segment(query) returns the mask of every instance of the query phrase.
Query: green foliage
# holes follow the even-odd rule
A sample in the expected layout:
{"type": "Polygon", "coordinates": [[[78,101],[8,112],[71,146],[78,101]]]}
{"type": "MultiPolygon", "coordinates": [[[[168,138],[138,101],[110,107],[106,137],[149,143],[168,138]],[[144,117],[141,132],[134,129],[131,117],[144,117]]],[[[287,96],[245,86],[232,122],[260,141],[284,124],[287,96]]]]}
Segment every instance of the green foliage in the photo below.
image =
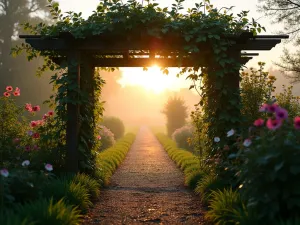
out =
{"type": "Polygon", "coordinates": [[[165,114],[167,121],[167,131],[169,136],[171,137],[171,136],[175,130],[180,128],[184,126],[186,122],[187,114],[187,108],[185,105],[184,100],[178,97],[174,96],[175,97],[170,97],[165,105],[163,110],[162,113],[165,114]]]}
{"type": "Polygon", "coordinates": [[[206,172],[208,173],[205,173],[201,180],[199,180],[196,187],[195,188],[195,194],[196,192],[199,196],[200,194],[201,199],[204,204],[208,204],[210,199],[212,195],[211,196],[212,191],[222,190],[229,185],[222,179],[218,177],[215,173],[211,172],[206,172]]]}
{"type": "Polygon", "coordinates": [[[62,199],[56,202],[52,199],[49,200],[45,199],[41,199],[36,201],[16,206],[16,210],[17,214],[22,218],[27,218],[29,222],[34,222],[34,224],[39,225],[51,225],[55,224],[60,225],[79,225],[81,221],[81,217],[80,212],[77,207],[73,208],[72,206],[66,204],[62,199]]]}
{"type": "Polygon", "coordinates": [[[95,174],[96,179],[104,186],[109,184],[109,180],[112,175],[119,165],[124,159],[126,155],[129,150],[131,145],[135,139],[135,135],[131,133],[127,133],[123,138],[119,139],[113,147],[107,149],[102,152],[97,154],[96,161],[97,168],[95,174]]]}
{"type": "Polygon", "coordinates": [[[20,203],[25,203],[23,202],[34,200],[40,197],[41,191],[41,186],[48,182],[52,175],[50,174],[46,174],[42,171],[37,172],[31,171],[27,169],[15,169],[10,171],[9,177],[0,177],[0,199],[3,199],[2,205],[8,206],[12,206],[13,204],[20,203]]]}
{"type": "Polygon", "coordinates": [[[68,204],[77,206],[84,212],[88,211],[87,210],[92,204],[90,200],[91,196],[90,193],[92,192],[86,186],[86,185],[79,181],[75,179],[74,182],[71,177],[63,177],[65,178],[54,179],[49,182],[43,186],[42,190],[42,194],[44,198],[53,198],[54,200],[58,200],[62,198],[66,199],[65,200],[68,204]]]}
{"type": "Polygon", "coordinates": [[[87,189],[90,195],[93,199],[95,199],[99,196],[100,192],[100,185],[96,180],[92,178],[87,175],[83,174],[78,174],[73,178],[73,182],[76,183],[78,183],[82,185],[86,189],[87,189]]]}
{"type": "Polygon", "coordinates": [[[185,184],[191,188],[194,189],[196,188],[198,182],[202,180],[205,175],[205,172],[201,171],[195,171],[190,173],[185,176],[185,184]]]}
{"type": "Polygon", "coordinates": [[[274,76],[269,76],[268,72],[265,72],[264,69],[265,63],[259,61],[258,65],[259,67],[258,71],[251,67],[249,72],[242,72],[241,89],[241,99],[242,105],[241,112],[245,120],[242,126],[248,127],[252,124],[255,119],[259,118],[260,114],[258,109],[263,103],[271,101],[272,93],[275,90],[274,83],[276,79],[274,76]]]}
{"type": "Polygon", "coordinates": [[[14,212],[13,211],[1,210],[0,213],[0,224],[3,225],[35,225],[35,223],[34,222],[30,222],[26,219],[27,218],[23,219],[18,215],[14,212]]]}
{"type": "MultiPolygon", "coordinates": [[[[238,171],[239,177],[242,187],[241,192],[246,200],[248,200],[247,204],[248,208],[256,212],[259,219],[267,224],[273,224],[280,219],[286,219],[296,217],[300,209],[300,196],[299,192],[300,184],[300,158],[299,154],[300,138],[300,134],[299,130],[295,129],[294,124],[284,120],[281,125],[275,129],[271,130],[272,127],[262,127],[249,135],[253,135],[251,146],[247,147],[243,146],[236,156],[244,163],[241,163],[238,171]]],[[[269,118],[273,118],[272,113],[269,118]]],[[[291,117],[289,121],[294,120],[291,117]]]]}
{"type": "Polygon", "coordinates": [[[212,224],[221,225],[232,225],[236,224],[235,214],[235,210],[243,207],[243,203],[242,203],[240,195],[237,191],[233,191],[232,189],[223,189],[225,190],[220,190],[212,191],[211,196],[211,198],[209,202],[210,203],[208,211],[205,216],[208,219],[214,223],[212,224]]]}
{"type": "Polygon", "coordinates": [[[283,85],[283,92],[280,93],[276,95],[276,101],[278,104],[279,105],[284,108],[289,112],[289,117],[293,118],[296,116],[300,115],[300,106],[299,97],[293,95],[292,90],[293,92],[293,86],[285,87],[287,86],[283,85]]]}
{"type": "Polygon", "coordinates": [[[193,151],[194,147],[191,142],[191,139],[193,135],[193,127],[189,126],[184,126],[182,127],[177,129],[173,132],[172,137],[172,138],[176,143],[179,148],[182,148],[191,151],[193,151]]]}
{"type": "Polygon", "coordinates": [[[0,167],[4,167],[15,166],[16,159],[19,155],[20,149],[17,148],[17,144],[14,144],[14,140],[17,138],[22,140],[25,135],[26,131],[28,128],[27,122],[23,116],[24,110],[20,107],[15,104],[15,100],[11,97],[0,97],[0,167]]]}
{"type": "Polygon", "coordinates": [[[124,136],[125,128],[124,124],[123,123],[119,118],[115,117],[104,117],[102,122],[101,123],[102,125],[106,127],[113,133],[116,140],[119,139],[124,136]]]}

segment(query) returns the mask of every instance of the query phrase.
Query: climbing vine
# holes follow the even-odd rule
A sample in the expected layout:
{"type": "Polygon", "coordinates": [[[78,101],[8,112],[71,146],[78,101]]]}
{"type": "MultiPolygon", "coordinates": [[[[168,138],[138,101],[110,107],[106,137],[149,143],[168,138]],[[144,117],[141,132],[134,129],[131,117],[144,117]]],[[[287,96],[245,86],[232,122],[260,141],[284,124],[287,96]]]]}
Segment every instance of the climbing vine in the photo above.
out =
{"type": "MultiPolygon", "coordinates": [[[[236,53],[231,48],[236,42],[238,37],[246,32],[250,32],[255,35],[265,29],[255,21],[247,19],[248,11],[244,11],[234,16],[231,12],[231,8],[217,9],[207,0],[203,3],[196,3],[194,7],[182,14],[184,0],[175,0],[171,8],[161,8],[157,2],[148,0],[143,4],[134,0],[129,0],[125,3],[121,0],[101,0],[95,11],[85,20],[80,13],[70,12],[62,13],[57,2],[49,0],[48,6],[55,22],[51,25],[41,23],[37,25],[24,24],[24,29],[33,34],[38,34],[44,37],[56,37],[64,33],[68,33],[78,40],[97,35],[106,35],[112,37],[117,37],[120,41],[124,40],[133,42],[150,39],[162,40],[166,39],[174,41],[178,46],[177,53],[179,57],[178,66],[182,65],[180,59],[187,55],[194,55],[193,62],[195,66],[188,68],[183,68],[177,76],[188,73],[187,78],[195,82],[190,88],[198,88],[201,95],[200,104],[203,108],[204,120],[208,128],[208,135],[211,141],[214,136],[223,136],[226,130],[237,127],[239,123],[239,113],[240,109],[239,100],[239,88],[230,83],[230,76],[236,76],[242,64],[236,59],[236,53]],[[201,57],[203,46],[209,46],[210,51],[201,57]],[[205,67],[201,63],[208,54],[209,58],[205,67]]],[[[75,104],[86,104],[90,106],[81,111],[82,126],[81,135],[82,152],[90,152],[87,140],[91,134],[89,124],[95,116],[95,104],[98,100],[94,93],[101,90],[99,85],[100,81],[96,76],[87,78],[84,82],[90,82],[91,86],[81,90],[71,77],[63,73],[59,76],[54,74],[51,81],[58,87],[55,99],[56,107],[62,121],[66,121],[66,103],[71,102],[75,104]],[[70,98],[65,92],[70,89],[78,91],[79,98],[70,98]],[[90,98],[94,99],[91,104],[90,98]]],[[[39,73],[49,69],[54,71],[62,68],[62,64],[59,66],[52,61],[53,58],[59,57],[61,53],[48,51],[38,52],[26,44],[13,49],[17,53],[25,49],[28,54],[28,60],[40,55],[46,57],[45,65],[41,67],[39,73]]],[[[163,68],[164,73],[168,73],[167,68],[163,68]]]]}

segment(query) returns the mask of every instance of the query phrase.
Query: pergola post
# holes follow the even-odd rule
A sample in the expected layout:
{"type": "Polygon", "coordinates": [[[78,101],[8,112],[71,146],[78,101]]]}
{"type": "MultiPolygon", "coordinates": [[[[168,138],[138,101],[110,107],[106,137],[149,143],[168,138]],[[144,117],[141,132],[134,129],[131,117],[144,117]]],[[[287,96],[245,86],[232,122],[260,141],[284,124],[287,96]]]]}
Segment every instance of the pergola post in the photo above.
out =
{"type": "Polygon", "coordinates": [[[234,129],[238,127],[241,119],[240,104],[241,104],[240,93],[240,75],[239,71],[242,64],[241,62],[242,60],[240,50],[236,49],[231,49],[228,53],[228,58],[233,59],[238,63],[234,68],[228,68],[220,66],[212,60],[207,68],[207,73],[204,78],[203,83],[205,87],[206,91],[210,93],[209,96],[205,97],[206,105],[204,109],[206,111],[206,115],[210,115],[206,119],[209,125],[208,128],[208,134],[212,137],[224,137],[227,131],[233,128],[234,129]],[[218,71],[222,71],[224,76],[220,77],[217,76],[218,71]]]}
{"type": "Polygon", "coordinates": [[[95,121],[95,92],[94,81],[93,83],[95,72],[95,68],[90,57],[87,55],[82,55],[81,65],[80,70],[81,68],[81,74],[80,87],[83,92],[87,93],[86,99],[83,99],[88,103],[80,105],[80,114],[81,122],[80,126],[79,137],[81,137],[79,141],[79,145],[83,145],[87,152],[80,152],[79,157],[79,171],[90,172],[91,168],[87,168],[86,165],[94,165],[94,159],[91,153],[94,144],[93,139],[96,124],[95,121]]]}
{"type": "Polygon", "coordinates": [[[67,86],[67,95],[68,99],[67,108],[67,113],[66,136],[66,168],[67,172],[73,173],[77,173],[79,169],[78,161],[79,161],[78,147],[79,137],[79,131],[80,127],[79,114],[80,113],[79,108],[80,107],[78,103],[79,98],[80,82],[80,51],[70,51],[67,56],[68,68],[68,76],[71,82],[67,86]]]}

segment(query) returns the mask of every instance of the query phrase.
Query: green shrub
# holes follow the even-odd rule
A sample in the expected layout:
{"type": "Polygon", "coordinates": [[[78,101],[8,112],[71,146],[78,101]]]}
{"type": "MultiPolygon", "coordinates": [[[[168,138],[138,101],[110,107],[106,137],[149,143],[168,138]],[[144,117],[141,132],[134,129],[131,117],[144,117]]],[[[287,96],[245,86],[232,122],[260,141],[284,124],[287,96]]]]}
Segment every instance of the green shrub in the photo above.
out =
{"type": "Polygon", "coordinates": [[[199,194],[203,203],[206,204],[208,204],[208,202],[211,196],[211,192],[213,191],[222,190],[229,185],[225,183],[223,179],[219,179],[214,173],[210,172],[208,173],[206,173],[203,177],[197,184],[196,188],[195,189],[195,193],[199,194]]]}
{"type": "Polygon", "coordinates": [[[191,141],[190,141],[193,136],[193,127],[191,126],[186,126],[188,125],[184,126],[175,130],[172,135],[172,139],[174,140],[179,148],[182,148],[191,151],[193,151],[194,146],[192,145],[191,141]]]}
{"type": "Polygon", "coordinates": [[[96,179],[98,180],[105,186],[109,184],[109,180],[112,175],[119,165],[124,159],[132,144],[135,138],[134,134],[128,133],[130,134],[126,134],[123,138],[119,139],[115,145],[97,154],[96,161],[97,168],[95,172],[96,179]]]}
{"type": "Polygon", "coordinates": [[[178,97],[174,96],[175,97],[170,97],[165,105],[163,110],[162,113],[165,114],[167,121],[167,132],[169,137],[171,137],[171,136],[175,130],[185,125],[187,116],[188,116],[187,112],[187,108],[185,105],[184,100],[178,97]]]}
{"type": "MultiPolygon", "coordinates": [[[[300,209],[300,150],[300,135],[299,128],[297,129],[297,125],[293,123],[294,117],[287,120],[278,121],[276,129],[271,123],[267,122],[267,127],[260,127],[252,139],[251,145],[240,150],[239,157],[243,162],[240,167],[239,178],[242,186],[241,193],[245,199],[248,199],[248,208],[257,212],[258,217],[265,223],[273,224],[280,219],[284,220],[298,216],[300,209]]],[[[273,113],[269,113],[269,121],[275,120],[273,113]]],[[[280,112],[279,106],[271,105],[280,112]]]]}
{"type": "Polygon", "coordinates": [[[80,212],[77,208],[66,204],[62,199],[56,202],[51,199],[49,200],[45,199],[41,199],[36,201],[16,206],[16,213],[22,218],[27,218],[28,221],[32,222],[36,225],[79,225],[81,221],[81,217],[80,212]]]}
{"type": "Polygon", "coordinates": [[[98,197],[100,193],[100,185],[96,180],[92,178],[87,175],[83,174],[78,174],[73,178],[73,182],[76,183],[78,183],[85,187],[85,190],[86,188],[93,199],[94,197],[94,199],[98,197]]]}
{"type": "Polygon", "coordinates": [[[102,125],[106,127],[113,133],[116,140],[119,139],[124,136],[125,128],[124,124],[123,123],[119,118],[115,117],[104,117],[103,122],[101,122],[102,125]]]}
{"type": "Polygon", "coordinates": [[[185,184],[191,188],[194,189],[196,188],[198,182],[205,176],[205,172],[201,171],[193,171],[195,172],[191,172],[191,173],[186,175],[185,180],[185,184]]]}
{"type": "Polygon", "coordinates": [[[88,189],[85,185],[83,185],[77,181],[73,181],[71,177],[63,177],[58,179],[54,179],[50,182],[45,185],[44,186],[42,190],[43,196],[43,197],[48,198],[53,198],[54,200],[58,200],[64,198],[66,202],[72,205],[78,206],[83,212],[87,212],[86,211],[92,204],[90,200],[91,196],[88,189]]]}
{"type": "Polygon", "coordinates": [[[237,191],[233,191],[232,189],[225,189],[222,191],[220,190],[212,191],[211,196],[211,198],[209,202],[209,208],[205,216],[207,219],[213,222],[213,224],[220,225],[235,225],[236,223],[236,212],[235,214],[236,209],[243,208],[243,205],[241,200],[240,195],[237,191]]]}

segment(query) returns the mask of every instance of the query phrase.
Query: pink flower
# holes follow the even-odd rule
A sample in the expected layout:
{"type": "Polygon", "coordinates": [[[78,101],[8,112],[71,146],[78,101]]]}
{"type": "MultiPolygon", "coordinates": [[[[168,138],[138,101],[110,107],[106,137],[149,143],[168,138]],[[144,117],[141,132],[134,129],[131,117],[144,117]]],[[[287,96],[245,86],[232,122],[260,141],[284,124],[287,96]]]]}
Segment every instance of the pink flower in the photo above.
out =
{"type": "Polygon", "coordinates": [[[48,117],[48,115],[46,114],[43,115],[43,120],[46,120],[48,117]]]}
{"type": "Polygon", "coordinates": [[[9,175],[9,174],[8,170],[4,168],[5,169],[1,169],[0,172],[0,174],[4,177],[8,177],[9,175]]]}
{"type": "Polygon", "coordinates": [[[12,86],[7,86],[6,89],[6,91],[11,92],[13,90],[12,86]]]}
{"type": "Polygon", "coordinates": [[[25,151],[30,151],[31,149],[32,148],[28,145],[25,146],[25,151]]]}
{"type": "Polygon", "coordinates": [[[35,150],[39,150],[40,149],[38,145],[34,145],[33,149],[35,150]]]}
{"type": "Polygon", "coordinates": [[[32,107],[32,111],[36,112],[40,111],[40,106],[36,105],[37,106],[32,107]]]}
{"type": "Polygon", "coordinates": [[[49,111],[48,114],[49,116],[53,116],[54,114],[54,112],[53,111],[49,111]]]}
{"type": "Polygon", "coordinates": [[[250,146],[252,142],[251,139],[247,138],[249,139],[245,139],[243,143],[243,144],[245,147],[249,147],[250,146]]]}
{"type": "Polygon", "coordinates": [[[26,110],[30,112],[32,112],[32,105],[28,103],[26,103],[25,107],[25,111],[26,110]]]}
{"type": "Polygon", "coordinates": [[[279,107],[278,104],[271,104],[273,105],[268,105],[267,110],[268,112],[273,113],[277,111],[279,107]]]}
{"type": "Polygon", "coordinates": [[[264,104],[260,107],[259,112],[266,112],[268,109],[268,104],[264,104]]]}
{"type": "Polygon", "coordinates": [[[99,134],[97,137],[98,140],[101,140],[101,136],[99,134]]]}
{"type": "Polygon", "coordinates": [[[260,127],[264,125],[264,120],[260,118],[254,121],[254,126],[259,127],[260,127]]]}
{"type": "Polygon", "coordinates": [[[53,166],[51,164],[47,164],[46,163],[45,168],[47,171],[52,171],[53,170],[53,166]]]}
{"type": "Polygon", "coordinates": [[[40,134],[38,133],[34,133],[33,136],[33,138],[37,139],[40,138],[40,134]]]}
{"type": "Polygon", "coordinates": [[[20,93],[20,90],[17,86],[15,90],[15,91],[20,93]]]}
{"type": "Polygon", "coordinates": [[[286,109],[278,107],[275,114],[276,114],[276,118],[279,119],[283,120],[288,118],[288,111],[286,109]]]}
{"type": "Polygon", "coordinates": [[[11,94],[9,92],[5,92],[2,94],[6,97],[10,97],[11,94]]]}
{"type": "Polygon", "coordinates": [[[37,121],[31,121],[31,127],[33,127],[33,128],[37,126],[38,125],[37,121]]]}
{"type": "Polygon", "coordinates": [[[13,95],[16,96],[20,96],[20,92],[15,91],[14,93],[13,91],[13,95]]]}
{"type": "Polygon", "coordinates": [[[282,125],[282,121],[277,119],[273,119],[269,118],[267,121],[266,126],[269,127],[267,128],[271,130],[275,130],[277,129],[282,125]]]}
{"type": "Polygon", "coordinates": [[[294,118],[294,125],[295,129],[299,130],[300,128],[300,116],[298,116],[294,118]]]}

